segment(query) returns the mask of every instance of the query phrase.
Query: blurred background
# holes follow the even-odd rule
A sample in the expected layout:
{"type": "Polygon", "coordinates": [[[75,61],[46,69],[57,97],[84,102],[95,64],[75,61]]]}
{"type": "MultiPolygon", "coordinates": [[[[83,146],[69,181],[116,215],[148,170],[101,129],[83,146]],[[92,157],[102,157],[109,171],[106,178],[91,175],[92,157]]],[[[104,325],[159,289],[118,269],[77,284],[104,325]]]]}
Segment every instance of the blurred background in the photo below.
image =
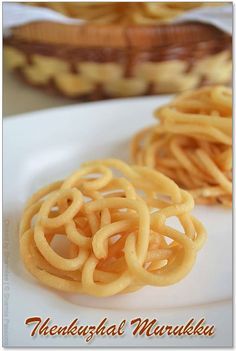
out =
{"type": "Polygon", "coordinates": [[[113,3],[73,2],[38,2],[10,3],[4,2],[3,8],[4,50],[3,99],[3,115],[7,116],[42,109],[75,103],[120,98],[177,93],[205,85],[216,84],[230,85],[232,72],[232,3],[226,2],[215,3],[171,2],[113,3]]]}

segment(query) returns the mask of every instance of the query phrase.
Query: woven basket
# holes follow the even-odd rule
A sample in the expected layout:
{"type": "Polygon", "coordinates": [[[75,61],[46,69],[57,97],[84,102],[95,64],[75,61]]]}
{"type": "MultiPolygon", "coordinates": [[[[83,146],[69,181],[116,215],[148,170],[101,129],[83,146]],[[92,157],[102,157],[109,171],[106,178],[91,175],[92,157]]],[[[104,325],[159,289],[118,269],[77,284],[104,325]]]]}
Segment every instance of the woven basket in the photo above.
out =
{"type": "Polygon", "coordinates": [[[128,25],[67,25],[49,22],[36,22],[13,29],[11,36],[4,40],[4,57],[6,65],[13,70],[27,83],[51,92],[59,93],[71,98],[82,100],[95,100],[107,98],[173,93],[208,84],[229,84],[231,80],[232,63],[231,56],[231,37],[212,26],[196,23],[174,24],[151,26],[128,25]]]}

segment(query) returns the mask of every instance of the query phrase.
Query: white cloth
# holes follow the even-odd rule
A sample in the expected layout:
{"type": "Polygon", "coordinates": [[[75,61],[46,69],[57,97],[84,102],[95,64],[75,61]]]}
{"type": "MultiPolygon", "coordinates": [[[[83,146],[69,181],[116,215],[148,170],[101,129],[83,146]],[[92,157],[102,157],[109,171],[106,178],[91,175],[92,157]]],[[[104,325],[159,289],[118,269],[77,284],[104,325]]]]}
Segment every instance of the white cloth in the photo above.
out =
{"type": "MultiPolygon", "coordinates": [[[[50,21],[68,24],[82,24],[86,22],[85,20],[77,19],[70,18],[58,12],[51,9],[40,7],[35,7],[17,3],[9,3],[5,2],[3,5],[3,33],[5,36],[10,34],[10,29],[13,27],[20,26],[31,22],[40,21],[50,21]]],[[[216,27],[229,34],[232,35],[232,21],[233,5],[225,5],[227,6],[213,7],[206,7],[198,8],[193,10],[187,11],[174,20],[173,23],[180,23],[190,21],[194,21],[206,23],[213,25],[216,27]]]]}
{"type": "Polygon", "coordinates": [[[20,26],[31,22],[42,21],[50,21],[59,23],[72,24],[81,24],[86,22],[84,20],[74,19],[66,16],[54,10],[47,8],[31,6],[26,5],[17,3],[3,3],[3,34],[6,35],[10,34],[10,28],[20,26]]]}
{"type": "Polygon", "coordinates": [[[174,22],[176,23],[190,21],[195,21],[213,25],[214,26],[223,31],[231,35],[232,35],[232,29],[233,23],[232,25],[233,13],[233,6],[231,5],[226,5],[226,6],[198,8],[191,11],[189,11],[178,17],[174,22]]]}

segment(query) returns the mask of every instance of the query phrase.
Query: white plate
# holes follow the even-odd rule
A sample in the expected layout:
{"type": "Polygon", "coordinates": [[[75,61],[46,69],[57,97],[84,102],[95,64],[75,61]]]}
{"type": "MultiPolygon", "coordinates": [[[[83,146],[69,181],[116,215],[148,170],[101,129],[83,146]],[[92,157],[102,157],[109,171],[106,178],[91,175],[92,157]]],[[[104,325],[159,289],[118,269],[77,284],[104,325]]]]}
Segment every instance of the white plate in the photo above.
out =
{"type": "Polygon", "coordinates": [[[31,316],[51,317],[54,324],[67,324],[75,318],[79,318],[81,324],[94,325],[104,318],[108,317],[108,324],[118,323],[124,319],[128,320],[123,337],[95,337],[88,346],[230,346],[232,342],[232,212],[219,206],[211,207],[200,206],[195,208],[194,213],[206,226],[208,233],[208,241],[198,256],[196,264],[190,274],[178,284],[163,288],[146,287],[136,293],[106,298],[99,298],[58,293],[41,285],[26,272],[19,258],[18,231],[19,218],[25,201],[31,193],[47,183],[68,175],[84,161],[98,158],[115,157],[129,161],[129,141],[132,135],[141,128],[155,122],[151,112],[158,106],[168,101],[168,97],[150,97],[144,98],[108,101],[47,110],[4,119],[4,169],[4,227],[4,248],[5,262],[4,281],[5,287],[4,346],[86,346],[87,344],[82,337],[30,337],[33,327],[24,325],[25,319],[31,316]],[[193,317],[196,321],[204,317],[207,324],[215,325],[215,335],[211,337],[194,336],[190,337],[156,337],[132,336],[132,330],[129,326],[130,320],[136,317],[156,318],[159,324],[183,324],[193,317]]]}

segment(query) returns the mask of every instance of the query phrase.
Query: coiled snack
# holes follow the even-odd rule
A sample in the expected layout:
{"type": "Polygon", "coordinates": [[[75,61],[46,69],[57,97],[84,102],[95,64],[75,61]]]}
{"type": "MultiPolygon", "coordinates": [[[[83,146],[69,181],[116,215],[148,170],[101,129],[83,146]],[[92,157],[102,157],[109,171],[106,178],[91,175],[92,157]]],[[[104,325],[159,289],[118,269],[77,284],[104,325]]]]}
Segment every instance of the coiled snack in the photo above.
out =
{"type": "Polygon", "coordinates": [[[135,166],[129,166],[120,160],[108,159],[86,163],[77,171],[63,181],[59,181],[42,188],[29,199],[24,210],[20,226],[20,250],[22,259],[28,271],[44,284],[55,289],[70,292],[77,292],[97,296],[106,296],[138,290],[145,285],[164,286],[176,283],[185,277],[191,269],[195,261],[197,252],[203,246],[206,236],[205,229],[199,221],[189,213],[194,207],[193,198],[189,193],[181,189],[170,179],[158,172],[145,167],[135,166]],[[54,250],[54,242],[58,235],[63,235],[69,243],[68,250],[64,247],[63,257],[54,250]],[[178,230],[171,227],[166,222],[169,217],[176,217],[182,229],[178,230]]]}
{"type": "Polygon", "coordinates": [[[128,24],[130,23],[142,25],[149,24],[164,23],[169,22],[186,11],[200,7],[209,7],[222,5],[222,3],[212,2],[136,2],[78,2],[32,2],[27,4],[44,7],[48,7],[62,13],[67,16],[74,18],[84,19],[91,22],[101,24],[113,23],[116,24],[128,24]]]}
{"type": "Polygon", "coordinates": [[[211,204],[220,203],[227,206],[232,206],[232,90],[224,86],[211,86],[188,92],[182,94],[170,103],[160,108],[155,112],[155,116],[159,119],[159,123],[136,134],[132,141],[132,158],[135,163],[153,168],[163,173],[172,179],[181,187],[190,191],[197,203],[206,204],[211,204]]]}

